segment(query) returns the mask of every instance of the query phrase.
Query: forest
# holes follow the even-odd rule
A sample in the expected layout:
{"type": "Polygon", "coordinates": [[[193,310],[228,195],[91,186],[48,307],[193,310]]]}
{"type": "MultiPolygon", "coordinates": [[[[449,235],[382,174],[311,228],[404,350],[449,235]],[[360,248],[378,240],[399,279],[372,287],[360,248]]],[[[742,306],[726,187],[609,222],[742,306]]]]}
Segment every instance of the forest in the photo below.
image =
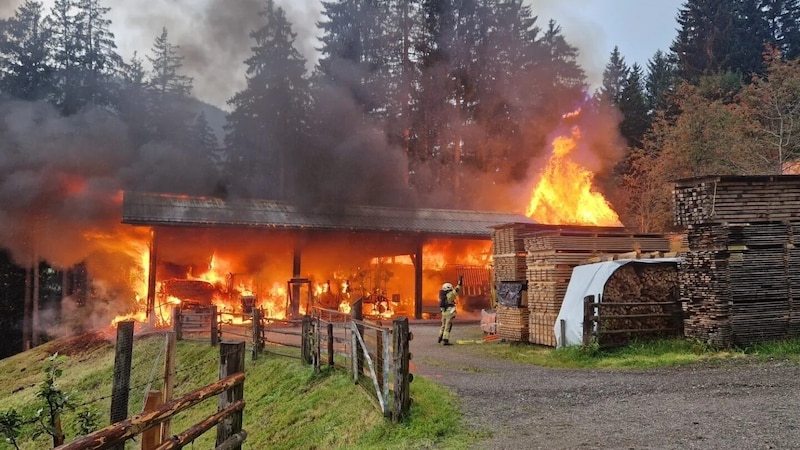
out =
{"type": "Polygon", "coordinates": [[[779,174],[796,172],[799,147],[795,131],[800,113],[800,0],[687,0],[675,14],[676,34],[669,48],[655,52],[644,67],[628,63],[617,47],[610,52],[600,87],[592,90],[578,59],[579,53],[556,22],[540,23],[536,11],[523,0],[325,0],[317,27],[319,60],[311,67],[296,47],[294,26],[273,0],[261,2],[260,26],[250,30],[250,54],[241,64],[247,84],[228,100],[224,128],[215,131],[206,114],[210,109],[193,96],[192,75],[184,69],[182,48],[172,42],[167,28],[153,38],[149,52],[126,59],[119,55],[107,8],[101,0],[55,0],[49,10],[40,1],[26,0],[8,17],[0,18],[0,318],[0,358],[48,337],[34,334],[29,344],[22,316],[27,307],[45,310],[63,296],[64,279],[86,270],[81,265],[90,256],[109,247],[119,226],[120,192],[134,190],[208,196],[276,199],[307,208],[335,208],[348,204],[514,211],[521,207],[514,193],[527,188],[566,114],[581,109],[580,126],[592,131],[588,140],[597,185],[628,228],[650,233],[672,230],[671,180],[710,174],[779,174]]]}

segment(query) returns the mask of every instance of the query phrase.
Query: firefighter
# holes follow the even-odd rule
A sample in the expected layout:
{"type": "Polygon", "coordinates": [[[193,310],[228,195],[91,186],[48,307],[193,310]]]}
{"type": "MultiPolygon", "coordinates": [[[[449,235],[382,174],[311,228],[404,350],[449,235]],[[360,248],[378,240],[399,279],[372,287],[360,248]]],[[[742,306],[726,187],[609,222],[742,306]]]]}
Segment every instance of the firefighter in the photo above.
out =
{"type": "Polygon", "coordinates": [[[463,276],[459,278],[458,285],[454,288],[452,284],[448,282],[444,283],[439,293],[439,306],[441,310],[441,326],[438,338],[438,343],[442,343],[447,346],[452,345],[449,341],[453,321],[456,315],[456,300],[462,288],[463,280],[463,276]]]}

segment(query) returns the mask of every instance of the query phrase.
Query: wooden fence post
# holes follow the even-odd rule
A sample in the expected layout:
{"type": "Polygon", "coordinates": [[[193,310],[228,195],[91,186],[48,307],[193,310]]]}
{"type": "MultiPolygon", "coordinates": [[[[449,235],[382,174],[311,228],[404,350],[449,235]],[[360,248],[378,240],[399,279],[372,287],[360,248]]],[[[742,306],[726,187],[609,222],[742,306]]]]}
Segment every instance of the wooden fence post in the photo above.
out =
{"type": "Polygon", "coordinates": [[[595,297],[593,295],[589,295],[584,297],[584,318],[583,322],[582,345],[588,345],[591,343],[593,332],[593,326],[594,322],[593,318],[594,312],[594,306],[593,306],[595,297]]]}
{"type": "MultiPolygon", "coordinates": [[[[155,425],[143,431],[141,435],[141,450],[154,450],[161,444],[161,434],[160,425],[155,425]]],[[[161,391],[148,391],[143,412],[150,412],[162,405],[163,395],[161,391]]]]}
{"type": "MultiPolygon", "coordinates": [[[[166,332],[166,343],[163,387],[162,391],[163,395],[162,404],[169,402],[172,398],[174,388],[175,378],[176,348],[176,337],[174,332],[166,332]]],[[[171,421],[168,419],[161,423],[161,442],[166,441],[171,435],[171,421]]]]}
{"type": "Polygon", "coordinates": [[[334,366],[334,357],[335,353],[334,346],[334,338],[333,334],[334,332],[334,328],[333,323],[327,323],[327,333],[328,339],[327,343],[328,357],[328,365],[332,367],[334,366]]]}
{"type": "MultiPolygon", "coordinates": [[[[115,353],[110,420],[112,424],[126,419],[128,415],[128,406],[130,386],[131,366],[133,346],[134,321],[123,321],[118,323],[115,353]]],[[[113,448],[120,450],[124,450],[124,444],[113,448]]]]}
{"type": "Polygon", "coordinates": [[[392,421],[397,424],[406,416],[410,408],[411,401],[410,392],[410,384],[413,380],[413,374],[410,373],[410,366],[409,362],[411,358],[409,342],[413,337],[409,330],[409,323],[406,317],[394,319],[393,326],[394,374],[394,398],[392,414],[392,421]]]}
{"type": "Polygon", "coordinates": [[[383,330],[377,328],[376,333],[376,360],[375,369],[378,385],[382,387],[384,382],[383,370],[385,362],[383,361],[384,347],[383,330]]]}
{"type": "Polygon", "coordinates": [[[311,321],[310,316],[306,315],[302,317],[301,338],[301,359],[304,364],[310,364],[312,361],[311,350],[312,352],[311,342],[313,331],[311,328],[311,321]]]}
{"type": "Polygon", "coordinates": [[[210,338],[212,346],[217,346],[219,342],[219,328],[217,308],[215,304],[211,308],[211,326],[210,331],[211,335],[210,338]]]}
{"type": "MultiPolygon", "coordinates": [[[[363,372],[364,364],[364,359],[363,352],[359,349],[358,341],[354,335],[353,346],[354,376],[356,382],[363,372]]],[[[354,302],[351,309],[351,321],[363,321],[363,311],[362,298],[360,298],[354,302]]],[[[358,333],[363,339],[364,333],[364,326],[356,324],[354,331],[358,333]]]]}
{"type": "Polygon", "coordinates": [[[314,336],[312,354],[312,360],[313,366],[315,373],[319,373],[320,369],[321,361],[321,320],[318,316],[313,323],[313,330],[314,336]]]}
{"type": "MultiPolygon", "coordinates": [[[[229,342],[224,341],[220,343],[220,355],[219,376],[220,380],[239,373],[244,373],[245,353],[245,341],[229,342]]],[[[240,410],[226,417],[217,425],[216,446],[220,446],[231,438],[239,434],[242,430],[243,412],[240,410]]],[[[219,394],[218,401],[218,410],[222,410],[243,399],[243,395],[244,387],[242,383],[219,394]]],[[[230,448],[241,450],[241,443],[230,448]]]]}
{"type": "Polygon", "coordinates": [[[253,331],[253,343],[252,360],[257,360],[261,351],[260,345],[261,341],[261,320],[259,311],[256,307],[252,309],[253,331]]]}
{"type": "Polygon", "coordinates": [[[180,306],[174,306],[173,309],[172,319],[173,323],[173,330],[176,336],[176,340],[182,340],[182,329],[181,310],[180,306]]]}

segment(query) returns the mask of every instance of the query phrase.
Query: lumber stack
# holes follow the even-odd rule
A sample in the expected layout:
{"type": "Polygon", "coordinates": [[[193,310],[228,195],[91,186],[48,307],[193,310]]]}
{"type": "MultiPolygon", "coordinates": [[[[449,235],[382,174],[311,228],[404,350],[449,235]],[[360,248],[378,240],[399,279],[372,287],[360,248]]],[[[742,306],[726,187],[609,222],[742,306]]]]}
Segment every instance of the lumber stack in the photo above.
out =
{"type": "Polygon", "coordinates": [[[528,307],[531,311],[530,342],[542,345],[555,346],[555,337],[553,333],[556,318],[560,310],[574,267],[588,262],[592,259],[605,255],[625,255],[630,258],[634,258],[642,252],[668,252],[670,248],[670,239],[659,234],[638,234],[629,232],[623,228],[604,227],[568,226],[559,227],[551,226],[525,238],[525,242],[528,286],[528,307]]]}
{"type": "Polygon", "coordinates": [[[800,224],[800,176],[759,177],[711,177],[678,181],[674,191],[675,223],[687,225],[689,250],[680,266],[679,276],[680,294],[686,311],[685,332],[687,336],[704,340],[720,347],[743,346],[758,342],[800,336],[800,316],[793,297],[800,297],[800,255],[795,248],[800,224]]]}
{"type": "Polygon", "coordinates": [[[528,308],[522,307],[516,308],[497,305],[496,312],[497,330],[498,338],[514,342],[528,342],[530,313],[528,308]]]}
{"type": "Polygon", "coordinates": [[[697,225],[711,222],[720,223],[735,222],[739,223],[756,221],[761,222],[800,221],[800,177],[788,175],[780,176],[713,176],[687,179],[677,181],[673,191],[675,224],[684,226],[697,225]]]}

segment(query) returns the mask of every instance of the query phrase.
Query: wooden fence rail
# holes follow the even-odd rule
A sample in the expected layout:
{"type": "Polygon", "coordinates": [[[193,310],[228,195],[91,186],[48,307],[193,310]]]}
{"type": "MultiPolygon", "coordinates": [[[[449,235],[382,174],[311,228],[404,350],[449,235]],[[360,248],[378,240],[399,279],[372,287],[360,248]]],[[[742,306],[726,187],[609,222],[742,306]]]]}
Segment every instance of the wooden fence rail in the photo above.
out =
{"type": "Polygon", "coordinates": [[[185,431],[157,444],[155,448],[159,450],[181,448],[189,444],[213,426],[217,425],[217,448],[241,448],[241,443],[246,435],[242,429],[242,412],[245,405],[243,398],[243,385],[245,380],[244,367],[244,342],[227,342],[220,346],[220,380],[195,390],[185,395],[158,406],[154,409],[125,419],[94,432],[57,447],[57,450],[109,449],[123,444],[128,440],[150,429],[168,421],[176,414],[194,406],[207,399],[219,395],[219,407],[218,412],[208,417],[185,431]]]}

